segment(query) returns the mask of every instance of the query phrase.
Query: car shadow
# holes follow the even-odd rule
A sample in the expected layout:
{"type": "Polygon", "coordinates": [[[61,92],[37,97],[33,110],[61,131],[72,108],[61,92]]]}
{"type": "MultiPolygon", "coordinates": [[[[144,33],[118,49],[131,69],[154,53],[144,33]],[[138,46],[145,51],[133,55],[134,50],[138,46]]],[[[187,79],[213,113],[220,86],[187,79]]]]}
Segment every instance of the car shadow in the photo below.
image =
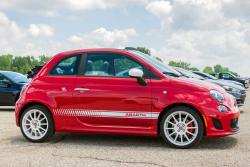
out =
{"type": "MultiPolygon", "coordinates": [[[[122,147],[146,149],[150,148],[155,149],[153,148],[162,149],[171,149],[163,140],[162,138],[158,137],[154,137],[132,136],[112,135],[78,134],[65,133],[56,134],[48,143],[36,144],[38,143],[32,143],[24,139],[23,136],[16,136],[11,138],[10,140],[12,144],[16,144],[25,146],[37,146],[52,145],[56,145],[60,148],[60,145],[65,145],[74,147],[91,146],[109,147],[116,148],[114,147],[120,148],[122,147]]],[[[237,143],[237,137],[227,136],[229,137],[213,138],[205,138],[205,136],[199,145],[195,146],[190,149],[199,150],[213,149],[216,150],[229,149],[234,148],[237,143]]]]}
{"type": "MultiPolygon", "coordinates": [[[[118,135],[120,136],[110,135],[100,135],[78,134],[56,134],[54,138],[49,142],[52,144],[63,144],[61,143],[68,145],[77,145],[81,146],[81,145],[109,147],[124,147],[149,148],[147,147],[155,148],[159,148],[166,149],[170,148],[163,140],[161,137],[156,137],[130,136],[124,136],[118,135]]],[[[229,137],[212,138],[208,138],[204,137],[200,144],[199,144],[191,149],[194,149],[230,149],[234,147],[237,143],[237,138],[231,137],[233,136],[227,136],[229,137]]]]}

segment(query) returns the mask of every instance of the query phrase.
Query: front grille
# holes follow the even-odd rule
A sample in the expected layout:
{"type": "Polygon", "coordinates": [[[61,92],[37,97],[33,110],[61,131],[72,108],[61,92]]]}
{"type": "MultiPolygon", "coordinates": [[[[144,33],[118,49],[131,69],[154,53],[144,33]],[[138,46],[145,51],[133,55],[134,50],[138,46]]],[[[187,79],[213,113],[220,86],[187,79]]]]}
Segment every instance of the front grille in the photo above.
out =
{"type": "Polygon", "coordinates": [[[243,100],[239,99],[237,99],[237,104],[243,104],[243,100]]]}
{"type": "Polygon", "coordinates": [[[231,122],[231,129],[238,129],[239,128],[238,123],[238,118],[234,118],[236,119],[232,119],[231,122]]]}
{"type": "Polygon", "coordinates": [[[222,130],[223,128],[221,122],[217,119],[214,118],[212,119],[214,127],[217,129],[222,130]]]}

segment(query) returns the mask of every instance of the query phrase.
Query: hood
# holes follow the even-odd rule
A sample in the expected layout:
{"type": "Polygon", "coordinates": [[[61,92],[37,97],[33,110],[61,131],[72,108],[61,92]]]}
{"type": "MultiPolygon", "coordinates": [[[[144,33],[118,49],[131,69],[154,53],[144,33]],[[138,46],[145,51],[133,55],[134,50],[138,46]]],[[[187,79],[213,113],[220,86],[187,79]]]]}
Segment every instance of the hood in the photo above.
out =
{"type": "Polygon", "coordinates": [[[236,80],[240,80],[243,81],[247,80],[247,78],[239,77],[235,77],[236,80]]]}
{"type": "Polygon", "coordinates": [[[245,88],[241,86],[235,84],[222,80],[208,80],[209,82],[214,83],[223,87],[224,86],[226,86],[241,90],[245,90],[245,88]]]}
{"type": "Polygon", "coordinates": [[[184,89],[187,89],[195,91],[209,91],[213,89],[214,90],[221,91],[219,92],[224,93],[225,91],[225,89],[220,86],[217,85],[206,81],[207,80],[201,80],[193,78],[180,77],[178,78],[173,78],[173,80],[172,80],[176,86],[180,87],[184,89]]]}
{"type": "Polygon", "coordinates": [[[234,84],[244,87],[245,86],[241,83],[233,80],[227,80],[221,79],[219,80],[223,81],[234,84]]]}

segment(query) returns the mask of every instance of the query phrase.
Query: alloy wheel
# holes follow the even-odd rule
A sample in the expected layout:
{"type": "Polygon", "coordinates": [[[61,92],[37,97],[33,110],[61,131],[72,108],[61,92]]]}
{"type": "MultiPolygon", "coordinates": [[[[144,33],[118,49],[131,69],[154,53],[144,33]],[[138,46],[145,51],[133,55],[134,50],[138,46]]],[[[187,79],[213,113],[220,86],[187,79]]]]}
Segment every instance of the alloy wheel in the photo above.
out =
{"type": "Polygon", "coordinates": [[[185,111],[176,111],[166,117],[164,124],[164,133],[167,139],[173,144],[179,146],[186,146],[190,144],[197,138],[198,132],[198,124],[196,119],[189,113],[185,111]]]}

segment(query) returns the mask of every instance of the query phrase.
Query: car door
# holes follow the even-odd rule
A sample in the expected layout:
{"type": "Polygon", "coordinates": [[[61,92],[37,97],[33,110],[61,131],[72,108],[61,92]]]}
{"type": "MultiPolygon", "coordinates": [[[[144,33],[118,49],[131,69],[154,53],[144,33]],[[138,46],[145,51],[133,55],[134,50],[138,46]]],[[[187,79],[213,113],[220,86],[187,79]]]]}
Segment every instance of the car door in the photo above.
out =
{"type": "Polygon", "coordinates": [[[0,75],[0,105],[3,106],[11,106],[15,105],[16,92],[15,89],[14,90],[11,84],[11,81],[6,78],[6,77],[1,74],[0,75]]]}
{"type": "Polygon", "coordinates": [[[62,116],[72,108],[72,102],[71,100],[74,89],[76,87],[77,77],[80,59],[81,59],[81,55],[70,55],[68,56],[63,58],[58,61],[51,70],[47,76],[39,77],[39,83],[43,83],[41,89],[49,94],[50,97],[55,101],[56,105],[56,111],[58,111],[54,114],[57,116],[58,115],[62,116]]]}
{"type": "Polygon", "coordinates": [[[102,127],[115,128],[119,127],[132,129],[137,127],[141,129],[146,128],[150,128],[152,124],[151,103],[151,86],[150,79],[146,79],[147,85],[143,86],[138,83],[137,79],[129,77],[128,73],[130,69],[135,68],[143,70],[145,68],[141,64],[127,56],[113,53],[88,53],[85,57],[85,62],[83,67],[82,76],[79,76],[74,94],[74,104],[78,110],[76,110],[76,115],[77,119],[82,126],[82,128],[89,129],[89,128],[102,127]]]}

